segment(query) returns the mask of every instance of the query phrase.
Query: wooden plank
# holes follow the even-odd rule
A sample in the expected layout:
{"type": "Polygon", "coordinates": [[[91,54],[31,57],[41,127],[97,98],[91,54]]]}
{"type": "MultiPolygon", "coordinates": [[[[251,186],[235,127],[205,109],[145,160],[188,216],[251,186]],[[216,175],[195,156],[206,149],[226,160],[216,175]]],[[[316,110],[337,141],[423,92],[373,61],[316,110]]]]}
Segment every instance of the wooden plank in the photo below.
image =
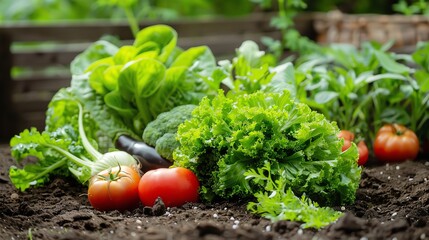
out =
{"type": "Polygon", "coordinates": [[[51,92],[55,92],[61,88],[65,87],[70,86],[71,79],[71,75],[64,74],[62,75],[51,76],[41,75],[35,75],[27,76],[16,78],[13,82],[13,94],[21,93],[38,92],[38,91],[42,92],[47,91],[51,92]]]}
{"type": "MultiPolygon", "coordinates": [[[[132,39],[133,37],[131,33],[127,22],[116,22],[95,21],[91,22],[69,22],[65,23],[57,22],[54,24],[36,25],[26,24],[7,24],[0,27],[0,31],[11,36],[13,41],[17,42],[40,41],[49,41],[53,40],[66,42],[83,41],[94,41],[105,35],[113,35],[117,36],[121,39],[132,39]]],[[[140,24],[141,29],[142,28],[156,24],[166,24],[172,26],[178,33],[180,37],[210,35],[219,35],[235,33],[262,32],[272,29],[269,24],[272,14],[270,13],[256,13],[249,16],[235,18],[195,19],[172,21],[145,21],[140,24]]]]}
{"type": "Polygon", "coordinates": [[[217,36],[235,34],[254,33],[259,32],[272,31],[273,29],[270,25],[272,13],[255,13],[249,16],[233,18],[224,18],[214,19],[181,21],[177,22],[165,22],[169,25],[175,29],[178,33],[179,39],[180,37],[199,36],[217,36]]]}
{"type": "MultiPolygon", "coordinates": [[[[85,50],[93,41],[98,40],[101,35],[105,33],[113,33],[121,28],[128,28],[127,24],[111,23],[113,30],[105,31],[106,26],[105,22],[101,23],[86,23],[82,26],[74,26],[74,24],[65,24],[34,26],[21,25],[0,27],[0,32],[5,31],[12,35],[15,40],[32,40],[59,41],[59,44],[45,48],[26,49],[16,50],[13,53],[15,66],[31,66],[37,68],[58,64],[68,66],[75,56],[85,50]],[[74,39],[72,43],[67,44],[71,38],[64,39],[64,32],[74,32],[74,39]],[[87,32],[91,32],[97,35],[97,37],[88,37],[87,32]],[[42,35],[38,37],[32,36],[33,33],[42,35]],[[75,42],[79,40],[79,44],[75,42]]],[[[272,28],[268,23],[272,14],[255,14],[250,17],[230,19],[210,19],[198,21],[184,21],[174,22],[169,25],[173,26],[179,33],[178,45],[185,48],[202,45],[206,45],[210,47],[215,55],[224,55],[228,51],[234,51],[235,47],[223,47],[220,45],[239,45],[238,41],[243,41],[249,39],[259,41],[262,36],[271,36],[275,35],[276,40],[280,38],[280,32],[272,28]],[[229,44],[227,40],[231,41],[229,44]]],[[[305,35],[314,35],[312,30],[312,19],[307,15],[300,15],[296,18],[297,23],[296,28],[305,35]]]]}
{"type": "Polygon", "coordinates": [[[261,38],[264,36],[271,37],[275,39],[280,39],[280,32],[270,32],[265,34],[257,33],[252,33],[236,35],[232,35],[217,36],[205,37],[185,38],[179,39],[178,45],[185,48],[185,49],[194,46],[204,45],[208,46],[216,57],[221,57],[226,55],[230,56],[235,54],[235,50],[246,40],[252,40],[261,45],[262,49],[261,38]]]}
{"type": "Polygon", "coordinates": [[[59,23],[43,25],[25,24],[17,24],[17,23],[1,26],[0,31],[13,37],[12,40],[15,42],[33,42],[56,41],[67,42],[86,41],[90,42],[98,40],[104,35],[113,35],[117,36],[121,39],[131,39],[132,35],[129,28],[124,22],[118,23],[113,23],[104,21],[106,22],[101,22],[87,23],[83,22],[69,23],[59,23]]]}
{"type": "Polygon", "coordinates": [[[48,104],[52,98],[55,93],[53,92],[46,91],[44,92],[38,92],[24,93],[14,94],[12,98],[12,102],[14,110],[17,113],[31,112],[40,111],[46,111],[47,109],[48,104]]]}
{"type": "Polygon", "coordinates": [[[50,66],[61,65],[69,67],[71,62],[77,55],[85,50],[91,43],[81,44],[78,46],[70,46],[63,44],[59,44],[52,47],[48,49],[43,49],[38,48],[30,49],[17,50],[13,52],[13,56],[14,66],[19,67],[25,67],[40,68],[50,66]]]}
{"type": "Polygon", "coordinates": [[[46,115],[45,111],[40,111],[38,112],[29,112],[21,113],[18,115],[19,119],[20,120],[16,122],[16,132],[13,134],[18,134],[24,130],[29,129],[33,127],[37,128],[39,131],[43,131],[45,127],[45,123],[46,115]]]}

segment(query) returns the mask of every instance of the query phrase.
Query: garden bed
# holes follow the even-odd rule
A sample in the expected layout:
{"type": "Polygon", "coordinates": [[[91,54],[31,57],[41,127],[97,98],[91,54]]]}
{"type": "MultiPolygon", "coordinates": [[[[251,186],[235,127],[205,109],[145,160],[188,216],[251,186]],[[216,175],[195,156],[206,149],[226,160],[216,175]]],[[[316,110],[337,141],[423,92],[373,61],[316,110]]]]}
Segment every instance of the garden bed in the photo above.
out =
{"type": "Polygon", "coordinates": [[[43,187],[28,190],[23,194],[13,187],[8,179],[8,168],[16,162],[10,156],[9,146],[3,144],[0,148],[0,235],[2,239],[205,239],[310,239],[314,236],[318,239],[429,239],[429,162],[424,160],[412,161],[396,164],[382,165],[373,162],[364,169],[355,204],[348,206],[336,206],[335,208],[346,213],[337,222],[319,231],[312,229],[301,229],[299,223],[284,221],[274,223],[254,215],[246,211],[246,201],[242,200],[207,204],[201,203],[187,204],[179,208],[159,209],[155,215],[148,213],[148,209],[142,206],[131,212],[100,212],[93,209],[86,198],[86,188],[72,179],[56,178],[43,187]]]}

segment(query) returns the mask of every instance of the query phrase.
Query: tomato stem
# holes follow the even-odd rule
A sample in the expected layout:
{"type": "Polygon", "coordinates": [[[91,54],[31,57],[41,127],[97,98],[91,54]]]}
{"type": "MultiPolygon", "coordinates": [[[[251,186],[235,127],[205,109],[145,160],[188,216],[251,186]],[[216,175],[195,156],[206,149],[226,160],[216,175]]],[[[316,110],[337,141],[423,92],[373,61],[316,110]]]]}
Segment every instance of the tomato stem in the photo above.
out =
{"type": "Polygon", "coordinates": [[[112,169],[113,168],[109,168],[108,173],[107,175],[98,174],[97,176],[101,179],[107,181],[111,182],[112,181],[117,181],[123,177],[130,177],[128,172],[124,171],[123,173],[127,175],[125,176],[120,176],[121,171],[122,173],[121,165],[118,164],[118,171],[114,172],[113,174],[112,169]]]}
{"type": "Polygon", "coordinates": [[[395,131],[395,134],[398,136],[400,136],[404,134],[404,132],[401,126],[397,125],[398,124],[393,124],[393,127],[395,131]]]}
{"type": "Polygon", "coordinates": [[[115,181],[119,179],[119,174],[121,171],[121,167],[119,164],[118,167],[119,168],[117,172],[116,173],[112,173],[112,169],[110,167],[109,174],[110,181],[115,181]]]}

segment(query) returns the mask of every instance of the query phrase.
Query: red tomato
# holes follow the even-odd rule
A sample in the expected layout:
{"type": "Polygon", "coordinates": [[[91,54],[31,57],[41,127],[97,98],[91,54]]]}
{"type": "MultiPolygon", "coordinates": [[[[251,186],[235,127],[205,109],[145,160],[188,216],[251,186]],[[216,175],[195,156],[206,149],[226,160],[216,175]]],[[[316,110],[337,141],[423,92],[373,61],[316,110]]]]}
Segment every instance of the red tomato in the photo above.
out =
{"type": "Polygon", "coordinates": [[[367,147],[367,146],[363,140],[359,142],[357,146],[358,146],[359,157],[358,161],[358,165],[361,166],[365,164],[368,161],[369,151],[367,147]]]}
{"type": "Polygon", "coordinates": [[[342,151],[344,152],[345,151],[352,145],[352,141],[344,139],[344,143],[342,147],[342,151]]]}
{"type": "Polygon", "coordinates": [[[419,151],[419,142],[418,138],[415,133],[411,130],[402,125],[396,124],[387,124],[380,128],[376,136],[374,143],[374,153],[377,159],[381,161],[388,162],[395,162],[415,159],[419,151]]]}
{"type": "Polygon", "coordinates": [[[121,211],[128,210],[138,207],[139,203],[138,186],[140,179],[140,175],[137,169],[126,166],[118,166],[101,172],[97,175],[93,176],[90,181],[88,191],[88,197],[89,201],[94,208],[101,211],[117,210],[121,211]]]}
{"type": "Polygon", "coordinates": [[[351,132],[347,130],[342,130],[336,135],[340,138],[342,138],[344,139],[344,143],[342,147],[342,151],[344,151],[348,149],[351,145],[354,139],[354,133],[351,132]]]}
{"type": "Polygon", "coordinates": [[[350,132],[352,131],[344,130],[342,130],[336,135],[340,138],[344,138],[346,140],[353,141],[355,136],[354,133],[350,132]]]}
{"type": "Polygon", "coordinates": [[[191,171],[182,167],[176,167],[172,168],[160,168],[146,172],[142,177],[139,184],[139,193],[140,199],[145,206],[153,206],[159,196],[167,207],[181,206],[187,202],[194,202],[198,201],[199,182],[195,174],[191,171]]]}
{"type": "MultiPolygon", "coordinates": [[[[342,151],[346,151],[352,144],[353,141],[355,137],[354,133],[350,132],[352,131],[345,130],[341,130],[337,135],[339,138],[343,138],[344,139],[344,143],[342,147],[342,151]]],[[[369,151],[364,141],[363,140],[358,143],[359,158],[357,163],[361,166],[365,164],[367,162],[369,154],[369,151]]]]}

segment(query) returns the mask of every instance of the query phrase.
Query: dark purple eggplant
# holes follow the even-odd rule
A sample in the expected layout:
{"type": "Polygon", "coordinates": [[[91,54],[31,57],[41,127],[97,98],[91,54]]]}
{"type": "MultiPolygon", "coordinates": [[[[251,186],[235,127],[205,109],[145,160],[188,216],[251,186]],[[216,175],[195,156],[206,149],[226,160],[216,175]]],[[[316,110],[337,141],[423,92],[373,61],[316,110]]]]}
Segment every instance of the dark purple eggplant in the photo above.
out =
{"type": "Polygon", "coordinates": [[[115,144],[117,149],[127,152],[136,158],[140,163],[142,171],[146,171],[159,168],[166,168],[171,167],[172,163],[159,155],[157,151],[152,147],[143,142],[137,140],[129,136],[125,135],[120,135],[117,139],[115,144]]]}

